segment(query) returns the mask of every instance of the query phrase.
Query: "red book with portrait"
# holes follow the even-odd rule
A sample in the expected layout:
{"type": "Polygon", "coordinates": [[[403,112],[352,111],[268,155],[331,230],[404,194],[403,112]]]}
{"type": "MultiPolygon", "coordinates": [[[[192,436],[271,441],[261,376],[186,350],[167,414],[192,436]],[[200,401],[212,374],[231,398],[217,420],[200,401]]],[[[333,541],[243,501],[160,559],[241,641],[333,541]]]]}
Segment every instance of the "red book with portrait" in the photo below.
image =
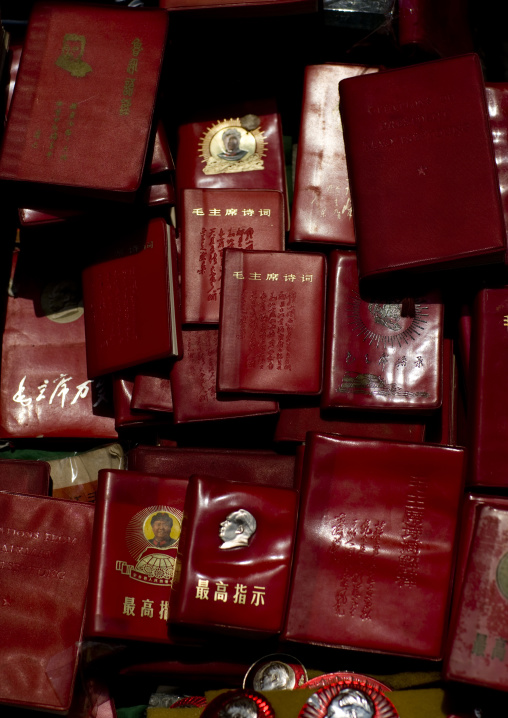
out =
{"type": "Polygon", "coordinates": [[[345,250],[336,250],[331,253],[329,262],[328,305],[324,370],[324,383],[321,406],[326,407],[408,412],[429,412],[440,407],[442,402],[443,332],[444,308],[440,295],[436,292],[413,298],[414,310],[404,315],[404,298],[395,296],[396,288],[389,294],[366,298],[360,294],[356,253],[345,250]]]}
{"type": "Polygon", "coordinates": [[[112,638],[167,642],[167,623],[171,589],[183,514],[184,500],[188,483],[187,479],[151,476],[139,472],[120,470],[100,470],[99,475],[99,486],[96,500],[91,569],[84,634],[88,638],[112,638]]]}
{"type": "Polygon", "coordinates": [[[45,496],[49,495],[50,481],[50,466],[46,461],[38,460],[4,459],[0,461],[0,491],[4,491],[45,496]]]}
{"type": "Polygon", "coordinates": [[[254,251],[226,249],[223,255],[223,263],[217,386],[219,392],[243,392],[273,394],[320,394],[322,382],[322,367],[325,306],[326,258],[318,253],[254,251]]]}
{"type": "Polygon", "coordinates": [[[363,439],[311,433],[307,438],[302,482],[298,540],[295,551],[295,565],[283,639],[286,640],[433,659],[441,658],[448,614],[457,519],[463,484],[465,450],[434,445],[363,439]]]}
{"type": "Polygon", "coordinates": [[[1,664],[0,703],[25,708],[64,713],[70,707],[78,661],[88,580],[94,511],[93,505],[75,501],[0,492],[1,539],[3,550],[0,566],[0,594],[2,598],[0,657],[1,664]]]}
{"type": "Polygon", "coordinates": [[[219,323],[222,253],[225,247],[253,250],[284,250],[284,203],[282,192],[256,190],[187,189],[182,191],[182,322],[187,323],[219,323]]]}
{"type": "Polygon", "coordinates": [[[152,139],[152,127],[168,27],[168,14],[160,9],[106,7],[42,2],[35,6],[30,18],[0,156],[0,179],[19,182],[35,196],[42,191],[69,190],[117,200],[132,201],[141,184],[152,139]]]}

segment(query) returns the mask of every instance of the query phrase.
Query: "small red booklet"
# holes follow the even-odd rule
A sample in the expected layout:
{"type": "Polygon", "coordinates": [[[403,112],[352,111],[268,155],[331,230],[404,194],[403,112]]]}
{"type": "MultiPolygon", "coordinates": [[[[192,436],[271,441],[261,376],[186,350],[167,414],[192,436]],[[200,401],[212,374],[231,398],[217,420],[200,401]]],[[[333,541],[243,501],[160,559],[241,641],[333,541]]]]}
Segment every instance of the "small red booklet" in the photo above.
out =
{"type": "Polygon", "coordinates": [[[217,390],[221,392],[245,392],[275,394],[318,394],[321,390],[325,300],[326,258],[321,253],[250,251],[235,249],[225,249],[223,262],[217,390]]]}
{"type": "Polygon", "coordinates": [[[115,425],[117,429],[124,428],[142,427],[148,425],[171,423],[171,414],[163,414],[160,412],[152,410],[137,410],[132,407],[132,398],[134,389],[135,375],[135,370],[130,369],[113,374],[112,381],[115,421],[115,425]]]}
{"type": "Polygon", "coordinates": [[[410,49],[423,51],[434,56],[450,57],[472,51],[474,46],[470,23],[468,0],[448,0],[444,2],[440,0],[398,0],[398,37],[400,46],[410,46],[410,49]]]}
{"type": "Polygon", "coordinates": [[[26,460],[4,459],[0,461],[0,491],[4,491],[28,494],[47,496],[49,492],[50,484],[50,466],[46,461],[36,460],[26,460]]]}
{"type": "Polygon", "coordinates": [[[161,361],[146,366],[137,371],[135,375],[131,401],[131,409],[138,411],[154,411],[168,413],[173,412],[173,404],[170,379],[169,380],[170,366],[169,361],[161,361]]]}
{"type": "Polygon", "coordinates": [[[182,190],[182,321],[186,323],[219,323],[222,253],[225,247],[253,250],[284,250],[284,205],[282,193],[273,191],[204,189],[200,190],[182,190]]]}

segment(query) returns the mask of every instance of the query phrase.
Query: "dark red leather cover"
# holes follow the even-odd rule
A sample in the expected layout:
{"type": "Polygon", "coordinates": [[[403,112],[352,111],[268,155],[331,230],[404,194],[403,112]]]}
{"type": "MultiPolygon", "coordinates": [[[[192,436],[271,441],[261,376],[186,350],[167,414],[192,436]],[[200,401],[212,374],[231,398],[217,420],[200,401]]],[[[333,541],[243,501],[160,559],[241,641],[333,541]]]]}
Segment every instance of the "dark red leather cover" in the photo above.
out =
{"type": "Polygon", "coordinates": [[[4,491],[45,496],[49,495],[50,479],[50,465],[45,461],[35,460],[4,459],[0,461],[0,491],[4,491]]]}
{"type": "Polygon", "coordinates": [[[278,413],[278,405],[276,401],[259,399],[255,397],[239,398],[219,397],[216,391],[218,336],[218,329],[189,329],[183,331],[183,358],[174,363],[170,376],[174,405],[174,423],[232,418],[278,413]]]}
{"type": "Polygon", "coordinates": [[[150,167],[150,174],[152,179],[161,174],[166,174],[175,170],[175,167],[164,125],[160,120],[157,125],[153,150],[150,167]]]}
{"type": "Polygon", "coordinates": [[[310,433],[307,440],[295,565],[283,639],[436,659],[441,656],[443,635],[447,617],[457,517],[463,481],[464,450],[440,446],[347,438],[310,433]]]}
{"type": "Polygon", "coordinates": [[[331,64],[311,65],[305,68],[302,105],[295,173],[295,179],[289,242],[315,242],[349,246],[355,246],[355,240],[350,193],[338,100],[338,82],[347,77],[377,72],[377,68],[355,65],[331,64]]]}
{"type": "Polygon", "coordinates": [[[236,249],[225,249],[223,264],[217,386],[218,391],[282,394],[286,393],[317,394],[321,391],[325,299],[326,258],[320,254],[297,252],[248,251],[236,249]]]}
{"type": "Polygon", "coordinates": [[[119,372],[114,374],[112,379],[113,389],[113,397],[115,416],[115,425],[117,429],[121,428],[141,426],[149,424],[156,424],[171,422],[171,416],[161,415],[161,413],[153,410],[136,410],[132,408],[132,399],[134,387],[135,375],[134,371],[119,372]]]}
{"type": "Polygon", "coordinates": [[[402,316],[403,298],[385,295],[367,299],[360,295],[356,253],[345,250],[335,250],[330,254],[329,267],[328,300],[322,407],[386,410],[410,412],[434,410],[440,407],[442,400],[442,355],[444,307],[438,292],[414,298],[414,316],[402,316]]]}
{"type": "Polygon", "coordinates": [[[185,516],[182,538],[178,553],[178,565],[171,597],[170,628],[174,626],[204,630],[213,630],[260,635],[276,635],[281,629],[286,604],[296,526],[297,494],[294,490],[249,485],[207,477],[194,476],[190,479],[185,505],[185,516]],[[255,529],[252,533],[252,524],[240,526],[233,518],[242,509],[253,517],[255,529]]]}
{"type": "Polygon", "coordinates": [[[360,279],[404,269],[435,269],[503,261],[505,250],[505,230],[482,74],[478,57],[471,54],[343,80],[340,84],[342,118],[357,242],[360,279]]]}
{"type": "Polygon", "coordinates": [[[170,366],[168,362],[160,362],[148,366],[141,371],[137,371],[134,380],[131,402],[131,409],[139,411],[155,411],[169,413],[173,412],[173,404],[170,379],[169,381],[170,366]]]}
{"type": "Polygon", "coordinates": [[[167,622],[171,589],[182,520],[185,494],[188,483],[186,479],[149,476],[138,472],[117,470],[100,470],[99,485],[96,501],[96,515],[94,526],[91,573],[84,634],[90,638],[103,637],[167,642],[167,622]],[[160,512],[172,519],[156,533],[158,519],[153,520],[160,512]]]}
{"type": "Polygon", "coordinates": [[[1,541],[4,548],[0,562],[0,593],[2,600],[0,655],[2,678],[0,682],[0,703],[52,711],[65,711],[70,707],[77,664],[88,578],[94,509],[88,504],[45,497],[0,493],[1,541]]]}
{"type": "MultiPolygon", "coordinates": [[[[503,211],[506,225],[508,218],[508,83],[488,83],[485,87],[485,91],[489,116],[489,121],[491,129],[495,159],[498,176],[503,211]]],[[[505,264],[508,264],[508,259],[505,259],[505,264]]]]}
{"type": "Polygon", "coordinates": [[[40,3],[32,10],[0,156],[0,179],[27,182],[33,185],[104,195],[112,199],[131,200],[140,185],[147,154],[168,26],[168,15],[163,10],[96,6],[40,3]]]}
{"type": "Polygon", "coordinates": [[[149,220],[143,238],[143,248],[135,253],[95,264],[85,269],[83,273],[83,297],[85,309],[85,321],[88,375],[92,378],[139,364],[181,354],[181,332],[175,245],[167,224],[161,217],[149,220]]]}
{"type": "Polygon", "coordinates": [[[398,25],[399,45],[404,46],[410,45],[431,54],[447,57],[473,51],[474,46],[471,30],[469,23],[469,14],[470,8],[466,0],[398,0],[398,25]]]}
{"type": "Polygon", "coordinates": [[[186,323],[219,323],[222,251],[226,247],[254,250],[284,250],[284,205],[282,193],[273,191],[205,189],[200,190],[182,190],[182,321],[186,323]]]}
{"type": "Polygon", "coordinates": [[[279,454],[271,451],[259,451],[199,448],[191,448],[148,446],[138,446],[128,453],[128,469],[164,476],[176,476],[188,478],[194,474],[206,475],[229,480],[283,488],[295,488],[295,456],[279,454]]]}
{"type": "Polygon", "coordinates": [[[425,441],[429,443],[437,443],[443,445],[454,446],[458,444],[458,425],[459,393],[457,365],[452,339],[448,337],[443,337],[443,375],[442,379],[443,389],[443,398],[441,408],[428,419],[425,436],[425,441]]]}

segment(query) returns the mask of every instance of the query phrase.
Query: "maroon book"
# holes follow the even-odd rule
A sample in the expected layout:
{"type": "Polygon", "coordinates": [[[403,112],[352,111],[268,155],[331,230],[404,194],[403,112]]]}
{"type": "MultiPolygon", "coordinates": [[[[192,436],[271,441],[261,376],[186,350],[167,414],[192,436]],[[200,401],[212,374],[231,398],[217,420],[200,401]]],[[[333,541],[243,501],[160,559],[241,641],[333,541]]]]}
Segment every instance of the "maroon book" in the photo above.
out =
{"type": "Polygon", "coordinates": [[[279,0],[275,2],[271,0],[159,0],[159,6],[170,11],[191,11],[211,17],[237,17],[268,16],[318,12],[318,0],[279,0]]]}
{"type": "Polygon", "coordinates": [[[136,372],[134,379],[131,402],[131,409],[137,411],[153,411],[169,413],[173,412],[173,404],[170,379],[169,380],[170,368],[169,362],[160,362],[148,365],[143,369],[136,372]]]}
{"type": "Polygon", "coordinates": [[[459,393],[457,365],[452,339],[446,336],[443,340],[443,374],[442,378],[443,392],[443,398],[441,408],[428,419],[425,437],[426,442],[452,446],[458,445],[459,403],[459,393]]]}
{"type": "MultiPolygon", "coordinates": [[[[505,221],[505,226],[508,221],[508,134],[507,130],[508,114],[508,83],[488,83],[485,87],[485,91],[489,115],[489,121],[491,129],[496,167],[497,169],[502,205],[505,221]]],[[[506,257],[505,264],[508,264],[506,257]]]]}
{"type": "Polygon", "coordinates": [[[464,450],[439,446],[341,437],[311,433],[306,443],[298,537],[286,625],[282,637],[286,640],[437,659],[441,657],[449,604],[457,515],[463,484],[464,450]]]}
{"type": "Polygon", "coordinates": [[[444,309],[439,293],[413,298],[414,310],[406,317],[403,311],[405,298],[385,295],[365,298],[360,294],[356,254],[345,249],[331,252],[329,264],[328,304],[323,392],[321,406],[326,407],[413,412],[421,411],[426,412],[439,408],[442,402],[442,366],[444,309]]]}
{"type": "Polygon", "coordinates": [[[139,427],[149,425],[166,423],[171,422],[171,414],[166,415],[154,410],[137,410],[132,407],[132,401],[135,379],[135,371],[130,370],[116,373],[112,376],[114,411],[115,415],[115,425],[117,429],[139,427]]]}
{"type": "Polygon", "coordinates": [[[182,321],[186,323],[219,323],[222,253],[225,247],[253,250],[284,250],[284,203],[282,193],[273,191],[204,189],[200,190],[182,190],[182,321]]]}
{"type": "Polygon", "coordinates": [[[404,47],[409,46],[409,49],[418,49],[428,54],[446,57],[471,52],[474,48],[473,38],[469,21],[469,13],[470,9],[467,0],[398,0],[398,28],[399,44],[404,47]]]}
{"type": "Polygon", "coordinates": [[[232,392],[318,394],[321,390],[325,300],[326,259],[322,254],[287,252],[252,251],[228,249],[224,251],[222,283],[217,391],[232,392]]]}
{"type": "Polygon", "coordinates": [[[49,495],[50,481],[50,465],[45,461],[35,460],[4,459],[0,461],[0,491],[4,491],[45,496],[49,495]]]}

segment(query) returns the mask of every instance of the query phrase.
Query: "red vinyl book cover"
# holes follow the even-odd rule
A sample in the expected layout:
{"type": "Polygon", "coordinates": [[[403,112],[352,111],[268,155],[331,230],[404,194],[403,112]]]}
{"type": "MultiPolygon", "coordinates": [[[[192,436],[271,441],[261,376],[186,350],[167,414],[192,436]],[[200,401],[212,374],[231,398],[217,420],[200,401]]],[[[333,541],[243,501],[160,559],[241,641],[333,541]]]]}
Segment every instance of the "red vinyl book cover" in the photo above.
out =
{"type": "Polygon", "coordinates": [[[188,483],[186,479],[150,476],[137,472],[121,470],[100,470],[99,485],[96,501],[96,515],[94,526],[91,572],[84,633],[87,638],[112,638],[167,642],[167,622],[171,589],[183,514],[185,493],[188,483]]]}
{"type": "Polygon", "coordinates": [[[0,682],[0,703],[55,712],[63,712],[69,709],[72,697],[80,644],[88,579],[94,510],[90,504],[45,497],[0,493],[0,534],[3,550],[0,566],[0,593],[2,597],[0,657],[2,678],[0,682]]]}
{"type": "Polygon", "coordinates": [[[173,401],[169,376],[171,368],[169,362],[162,361],[148,365],[144,368],[136,372],[132,393],[131,404],[131,409],[138,411],[154,411],[168,413],[173,412],[173,401]]]}
{"type": "Polygon", "coordinates": [[[45,496],[49,495],[50,481],[50,466],[46,461],[36,460],[4,459],[0,461],[0,491],[4,491],[45,496]]]}
{"type": "Polygon", "coordinates": [[[340,84],[341,109],[358,253],[360,278],[373,277],[401,270],[427,270],[503,262],[506,246],[505,229],[482,73],[478,56],[470,54],[342,80],[340,84]]]}
{"type": "Polygon", "coordinates": [[[434,659],[440,658],[448,612],[457,518],[463,485],[464,450],[427,444],[417,444],[343,437],[309,433],[306,443],[298,537],[295,553],[295,565],[283,639],[287,640],[434,659]]]}
{"type": "Polygon", "coordinates": [[[428,419],[425,436],[425,442],[453,446],[460,444],[458,440],[459,408],[459,379],[457,369],[457,364],[453,346],[453,340],[449,337],[443,337],[443,399],[441,408],[428,419]]]}
{"type": "Polygon", "coordinates": [[[210,17],[235,17],[268,16],[318,12],[318,0],[270,0],[159,0],[159,6],[170,11],[192,11],[205,13],[210,17]]]}
{"type": "Polygon", "coordinates": [[[356,253],[345,250],[334,250],[329,257],[328,303],[324,368],[324,382],[321,406],[326,407],[409,412],[420,411],[427,412],[439,408],[442,402],[443,342],[444,307],[438,292],[414,298],[414,311],[403,316],[404,297],[382,295],[366,298],[360,294],[356,253]]]}
{"type": "Polygon", "coordinates": [[[135,379],[135,373],[132,369],[115,373],[112,378],[113,396],[115,419],[115,425],[117,429],[124,428],[142,427],[147,425],[162,424],[171,422],[171,415],[164,415],[159,412],[152,410],[137,410],[132,407],[132,401],[135,379]]]}
{"type": "Polygon", "coordinates": [[[84,301],[88,375],[92,378],[139,364],[181,354],[181,330],[175,243],[163,218],[151,219],[139,239],[143,246],[139,251],[89,266],[83,271],[83,297],[84,301]]]}
{"type": "Polygon", "coordinates": [[[225,247],[253,250],[284,251],[284,205],[282,193],[273,191],[253,190],[188,189],[182,191],[182,322],[187,323],[219,323],[222,253],[225,247]]]}
{"type": "Polygon", "coordinates": [[[317,394],[321,391],[325,300],[326,258],[318,253],[253,251],[225,249],[223,261],[217,390],[229,392],[317,394]]]}
{"type": "MultiPolygon", "coordinates": [[[[488,109],[496,165],[501,196],[502,206],[506,225],[508,221],[508,128],[508,83],[488,83],[485,87],[485,91],[488,109]]],[[[505,258],[505,264],[508,264],[508,260],[505,258]]]]}
{"type": "Polygon", "coordinates": [[[377,68],[355,65],[331,64],[309,65],[305,70],[302,108],[295,173],[295,180],[289,241],[327,243],[336,245],[355,246],[355,240],[349,184],[339,108],[338,83],[347,77],[377,72],[377,68]]]}
{"type": "Polygon", "coordinates": [[[140,185],[149,149],[153,118],[168,26],[168,15],[164,10],[114,7],[90,7],[86,5],[38,3],[32,11],[23,50],[0,156],[0,179],[28,183],[35,188],[65,189],[122,200],[132,200],[140,185]]]}
{"type": "Polygon", "coordinates": [[[182,333],[183,337],[183,358],[174,363],[170,376],[174,406],[174,424],[180,423],[242,417],[277,413],[278,405],[276,401],[259,399],[255,397],[241,398],[218,396],[216,391],[217,369],[218,329],[184,329],[182,333]]]}
{"type": "Polygon", "coordinates": [[[404,46],[411,46],[427,53],[444,57],[462,54],[473,51],[474,45],[470,24],[469,7],[466,0],[398,0],[398,25],[399,45],[404,46]]]}

